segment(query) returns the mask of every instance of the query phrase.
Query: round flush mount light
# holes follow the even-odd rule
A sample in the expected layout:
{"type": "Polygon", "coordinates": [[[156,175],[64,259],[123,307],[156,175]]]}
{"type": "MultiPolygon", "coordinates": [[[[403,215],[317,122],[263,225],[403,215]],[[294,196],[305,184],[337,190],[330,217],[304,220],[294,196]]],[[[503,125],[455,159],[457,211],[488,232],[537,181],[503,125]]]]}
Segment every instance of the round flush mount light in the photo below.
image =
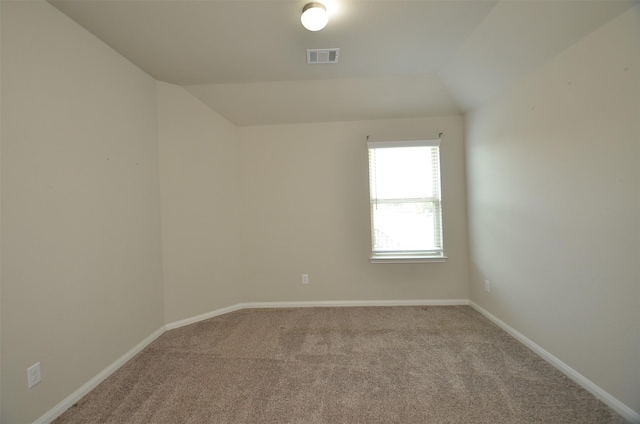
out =
{"type": "Polygon", "coordinates": [[[328,22],[328,14],[324,5],[316,2],[312,2],[305,5],[302,12],[301,21],[303,26],[310,31],[318,31],[324,28],[328,22]]]}

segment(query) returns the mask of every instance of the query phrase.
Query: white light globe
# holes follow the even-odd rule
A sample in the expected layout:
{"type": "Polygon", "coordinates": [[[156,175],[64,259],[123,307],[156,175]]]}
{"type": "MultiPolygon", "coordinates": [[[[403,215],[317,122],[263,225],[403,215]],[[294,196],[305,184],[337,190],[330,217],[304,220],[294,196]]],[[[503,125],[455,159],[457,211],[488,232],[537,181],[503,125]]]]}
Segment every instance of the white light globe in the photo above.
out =
{"type": "Polygon", "coordinates": [[[328,22],[328,14],[323,4],[317,3],[309,3],[303,8],[303,12],[301,18],[302,23],[305,28],[311,31],[318,31],[324,28],[328,22]]]}

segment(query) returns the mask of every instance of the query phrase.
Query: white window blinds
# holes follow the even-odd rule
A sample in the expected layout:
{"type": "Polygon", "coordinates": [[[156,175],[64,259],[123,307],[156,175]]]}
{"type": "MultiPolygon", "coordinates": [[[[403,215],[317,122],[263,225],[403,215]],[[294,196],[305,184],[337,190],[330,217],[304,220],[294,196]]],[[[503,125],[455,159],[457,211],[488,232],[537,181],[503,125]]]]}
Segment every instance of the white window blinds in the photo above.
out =
{"type": "Polygon", "coordinates": [[[400,142],[369,142],[370,205],[372,229],[372,260],[399,259],[444,259],[443,246],[441,199],[440,188],[440,165],[439,150],[440,140],[420,140],[400,142]]]}

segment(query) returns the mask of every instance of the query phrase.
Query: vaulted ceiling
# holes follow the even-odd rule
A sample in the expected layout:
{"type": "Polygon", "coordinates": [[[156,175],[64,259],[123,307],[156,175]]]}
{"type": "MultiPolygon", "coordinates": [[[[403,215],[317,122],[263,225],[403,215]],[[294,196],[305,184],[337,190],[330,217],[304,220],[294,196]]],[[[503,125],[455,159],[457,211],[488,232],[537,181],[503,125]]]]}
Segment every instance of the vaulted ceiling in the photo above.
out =
{"type": "Polygon", "coordinates": [[[478,106],[633,5],[634,1],[601,0],[597,1],[553,0],[542,1],[426,0],[326,0],[331,19],[326,28],[318,32],[309,32],[300,24],[300,13],[306,1],[291,0],[49,0],[53,5],[156,79],[182,86],[230,121],[239,126],[248,125],[417,117],[461,113],[478,106]],[[306,64],[306,48],[340,48],[339,64],[310,65],[306,64]]]}

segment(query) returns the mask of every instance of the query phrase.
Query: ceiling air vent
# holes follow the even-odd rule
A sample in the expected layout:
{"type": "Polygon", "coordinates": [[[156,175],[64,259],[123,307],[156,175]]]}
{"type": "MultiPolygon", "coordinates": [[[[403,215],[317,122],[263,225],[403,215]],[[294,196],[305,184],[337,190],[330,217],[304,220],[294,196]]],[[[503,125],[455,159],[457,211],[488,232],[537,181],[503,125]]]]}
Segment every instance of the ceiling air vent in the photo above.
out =
{"type": "Polygon", "coordinates": [[[307,64],[327,64],[338,63],[339,55],[339,48],[333,48],[329,49],[307,49],[307,64]]]}

